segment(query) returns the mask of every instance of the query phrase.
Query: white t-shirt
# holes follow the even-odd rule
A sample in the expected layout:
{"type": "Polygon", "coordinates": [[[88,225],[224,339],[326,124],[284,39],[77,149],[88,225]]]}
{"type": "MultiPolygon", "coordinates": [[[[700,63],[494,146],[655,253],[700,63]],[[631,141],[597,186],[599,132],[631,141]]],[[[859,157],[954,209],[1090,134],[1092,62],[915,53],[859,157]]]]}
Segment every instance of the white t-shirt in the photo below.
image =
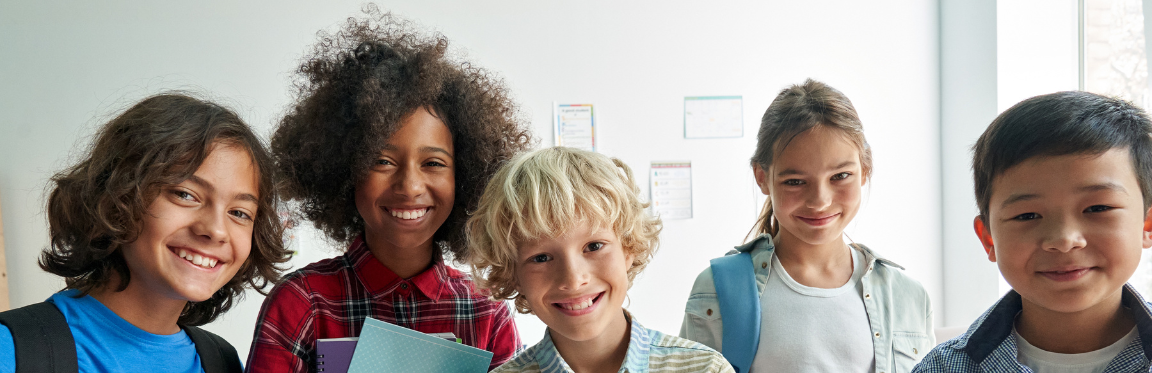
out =
{"type": "Polygon", "coordinates": [[[1098,373],[1103,372],[1109,363],[1132,342],[1137,338],[1137,331],[1134,326],[1131,331],[1114,343],[1101,349],[1085,353],[1069,354],[1057,353],[1046,351],[1032,345],[1019,335],[1014,327],[1012,333],[1017,345],[1018,352],[1017,359],[1019,363],[1028,367],[1035,373],[1098,373]]]}
{"type": "Polygon", "coordinates": [[[750,370],[757,373],[774,372],[872,372],[876,363],[870,326],[864,305],[860,280],[867,267],[862,252],[845,247],[851,252],[854,269],[850,280],[839,288],[827,289],[810,287],[797,283],[784,269],[774,253],[772,257],[772,269],[761,296],[762,317],[759,346],[750,370]]]}

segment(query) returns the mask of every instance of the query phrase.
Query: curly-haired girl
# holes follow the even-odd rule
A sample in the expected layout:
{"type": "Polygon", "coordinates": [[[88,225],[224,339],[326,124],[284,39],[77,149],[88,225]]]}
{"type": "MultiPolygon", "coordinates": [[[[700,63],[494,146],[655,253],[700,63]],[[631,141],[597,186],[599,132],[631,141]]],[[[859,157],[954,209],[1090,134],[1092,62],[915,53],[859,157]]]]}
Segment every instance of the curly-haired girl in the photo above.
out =
{"type": "Polygon", "coordinates": [[[508,307],[478,292],[466,275],[445,265],[445,258],[462,258],[465,252],[464,224],[489,179],[501,163],[531,145],[528,133],[515,118],[515,109],[502,83],[484,71],[446,57],[447,40],[440,35],[423,36],[408,22],[370,9],[367,19],[350,19],[339,33],[322,35],[319,45],[299,69],[298,100],[276,129],[272,142],[288,197],[301,202],[302,214],[331,239],[349,246],[345,255],[311,264],[289,275],[272,292],[263,305],[248,363],[250,372],[305,372],[314,369],[316,339],[357,336],[367,316],[427,333],[451,333],[466,344],[493,352],[492,368],[510,359],[521,344],[508,307]]]}
{"type": "Polygon", "coordinates": [[[55,175],[47,209],[51,244],[38,261],[42,269],[65,278],[67,289],[50,297],[47,301],[0,314],[0,372],[25,371],[103,371],[240,372],[240,361],[234,348],[220,337],[195,327],[210,322],[229,309],[247,286],[260,290],[279,276],[277,265],[289,259],[281,239],[283,229],[278,217],[272,156],[251,130],[231,111],[213,103],[178,94],[164,94],[144,99],[105,125],[82,161],[55,175]]]}

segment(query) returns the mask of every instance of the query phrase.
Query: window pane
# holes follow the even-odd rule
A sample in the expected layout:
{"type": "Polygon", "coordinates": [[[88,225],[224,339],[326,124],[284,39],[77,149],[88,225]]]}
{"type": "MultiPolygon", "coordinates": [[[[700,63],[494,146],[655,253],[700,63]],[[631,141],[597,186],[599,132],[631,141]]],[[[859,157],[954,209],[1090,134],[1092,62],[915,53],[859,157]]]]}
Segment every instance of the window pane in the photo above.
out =
{"type": "MultiPolygon", "coordinates": [[[[1084,90],[1091,92],[1125,99],[1143,108],[1148,109],[1149,88],[1147,83],[1148,73],[1145,49],[1144,18],[1141,0],[1084,0],[1084,90]]],[[[1140,264],[1136,272],[1129,281],[1142,295],[1152,295],[1152,257],[1149,250],[1143,250],[1140,264]]]]}

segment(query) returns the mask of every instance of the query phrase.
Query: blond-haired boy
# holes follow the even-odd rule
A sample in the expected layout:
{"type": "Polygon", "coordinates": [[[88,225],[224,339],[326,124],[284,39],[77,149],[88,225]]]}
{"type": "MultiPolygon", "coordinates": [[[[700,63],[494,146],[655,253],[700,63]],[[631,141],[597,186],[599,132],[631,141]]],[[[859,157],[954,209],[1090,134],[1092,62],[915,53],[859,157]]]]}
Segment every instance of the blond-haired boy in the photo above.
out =
{"type": "Polygon", "coordinates": [[[549,327],[543,339],[494,372],[733,372],[721,354],[701,344],[645,328],[621,306],[636,275],[648,264],[657,245],[660,221],[646,213],[647,204],[641,201],[630,169],[623,163],[600,154],[557,146],[521,155],[502,167],[486,187],[478,208],[468,223],[469,259],[478,284],[491,292],[494,299],[513,299],[519,313],[534,313],[549,327]]]}

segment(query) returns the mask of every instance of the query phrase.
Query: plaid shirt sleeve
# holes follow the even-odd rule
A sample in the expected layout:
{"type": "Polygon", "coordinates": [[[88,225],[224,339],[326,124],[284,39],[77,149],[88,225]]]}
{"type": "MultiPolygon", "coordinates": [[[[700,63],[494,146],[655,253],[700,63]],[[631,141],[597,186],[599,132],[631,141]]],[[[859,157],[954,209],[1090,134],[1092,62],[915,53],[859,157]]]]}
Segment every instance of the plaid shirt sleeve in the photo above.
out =
{"type": "Polygon", "coordinates": [[[490,371],[512,359],[519,350],[522,345],[508,305],[503,303],[496,312],[492,314],[492,331],[487,350],[494,354],[489,370],[490,371]]]}
{"type": "Polygon", "coordinates": [[[302,281],[297,278],[286,281],[275,287],[263,303],[257,323],[254,340],[245,366],[247,372],[253,373],[262,372],[286,372],[305,373],[312,370],[311,353],[315,349],[314,322],[314,313],[302,281]]]}

